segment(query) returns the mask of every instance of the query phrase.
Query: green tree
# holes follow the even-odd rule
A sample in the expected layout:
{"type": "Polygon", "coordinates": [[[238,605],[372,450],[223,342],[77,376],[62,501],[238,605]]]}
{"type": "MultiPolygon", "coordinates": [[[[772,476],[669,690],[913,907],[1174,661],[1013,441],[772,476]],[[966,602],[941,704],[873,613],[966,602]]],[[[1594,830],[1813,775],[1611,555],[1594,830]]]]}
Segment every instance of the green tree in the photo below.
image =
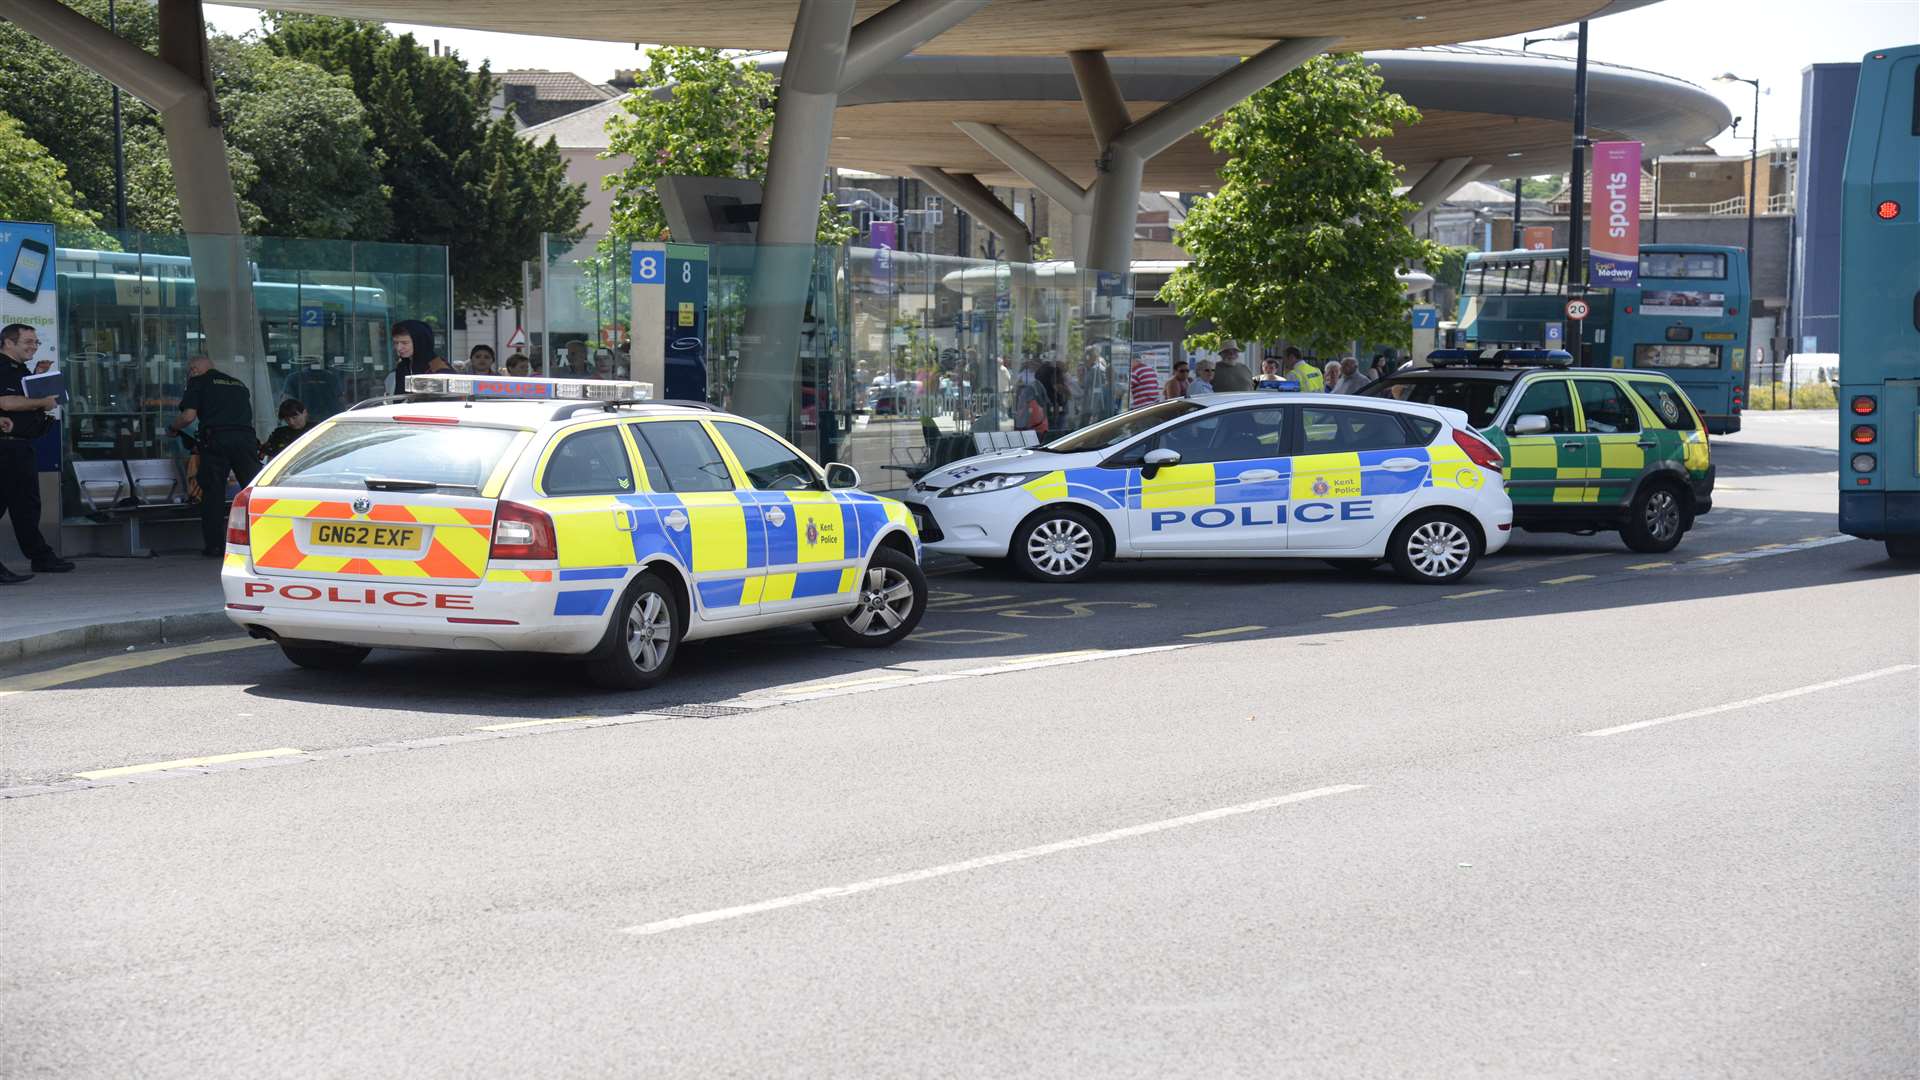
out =
{"type": "Polygon", "coordinates": [[[39,143],[27,137],[18,119],[0,112],[0,219],[50,223],[60,227],[61,242],[96,248],[114,246],[98,228],[98,215],[78,205],[78,196],[66,176],[66,168],[39,143]]]}
{"type": "MultiPolygon", "coordinates": [[[[630,164],[603,179],[604,188],[614,192],[610,223],[619,248],[631,240],[665,239],[667,224],[660,206],[658,184],[663,176],[683,175],[763,180],[777,91],[772,77],[761,68],[733,61],[718,49],[664,46],[648,50],[646,67],[607,124],[609,143],[603,159],[629,159],[630,164]]],[[[824,196],[817,237],[821,244],[840,244],[853,236],[851,220],[824,196]]]]}
{"type": "Polygon", "coordinates": [[[470,71],[455,52],[434,56],[408,35],[394,36],[381,25],[329,17],[275,14],[264,17],[267,48],[345,77],[363,108],[376,146],[381,150],[380,175],[390,193],[391,225],[387,240],[447,246],[461,305],[492,306],[509,303],[520,295],[520,262],[535,257],[542,232],[575,240],[585,203],[584,186],[566,182],[564,162],[552,140],[538,145],[518,137],[511,117],[489,115],[497,84],[486,65],[470,71]]]}
{"type": "Polygon", "coordinates": [[[1363,149],[1361,140],[1379,140],[1420,119],[1418,111],[1385,88],[1377,67],[1351,53],[1317,57],[1230,110],[1205,132],[1213,148],[1227,156],[1219,191],[1194,203],[1176,237],[1194,261],[1172,275],[1160,294],[1190,319],[1210,319],[1220,334],[1244,340],[1286,339],[1317,351],[1335,352],[1352,340],[1406,343],[1410,338],[1407,300],[1395,275],[1402,267],[1429,257],[1433,245],[1414,237],[1402,221],[1413,205],[1395,194],[1396,168],[1378,149],[1363,149]]]}

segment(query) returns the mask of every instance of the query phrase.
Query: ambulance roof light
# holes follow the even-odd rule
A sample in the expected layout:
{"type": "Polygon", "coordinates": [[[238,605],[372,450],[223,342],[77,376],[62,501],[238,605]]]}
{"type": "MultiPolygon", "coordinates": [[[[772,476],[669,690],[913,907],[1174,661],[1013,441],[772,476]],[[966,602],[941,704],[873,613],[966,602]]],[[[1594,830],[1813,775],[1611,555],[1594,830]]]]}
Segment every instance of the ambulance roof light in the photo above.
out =
{"type": "Polygon", "coordinates": [[[407,393],[458,397],[479,400],[528,400],[627,401],[652,400],[653,384],[636,381],[478,376],[441,373],[408,376],[405,387],[407,393]]]}

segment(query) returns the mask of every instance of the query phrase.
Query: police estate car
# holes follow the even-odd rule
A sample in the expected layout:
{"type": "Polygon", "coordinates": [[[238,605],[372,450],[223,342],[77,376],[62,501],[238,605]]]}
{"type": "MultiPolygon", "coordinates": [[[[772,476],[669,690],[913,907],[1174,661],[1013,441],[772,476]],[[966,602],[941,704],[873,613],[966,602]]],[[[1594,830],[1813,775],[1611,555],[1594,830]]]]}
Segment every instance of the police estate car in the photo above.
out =
{"type": "Polygon", "coordinates": [[[913,522],[902,504],[858,491],[858,473],[842,463],[822,468],[774,434],[747,420],[695,405],[647,402],[646,383],[413,375],[406,398],[367,404],[328,419],[274,459],[232,505],[222,577],[229,616],[252,634],[277,641],[290,661],[308,668],[346,668],[377,647],[527,651],[582,656],[598,682],[622,687],[648,687],[668,673],[680,642],[808,622],[835,643],[857,647],[891,646],[912,631],[923,614],[927,595],[913,522]]]}
{"type": "Polygon", "coordinates": [[[1676,547],[1698,517],[1711,511],[1715,475],[1705,423],[1679,386],[1666,375],[1652,371],[1572,367],[1572,355],[1560,350],[1502,350],[1490,356],[1470,349],[1435,351],[1431,368],[1400,372],[1363,390],[1364,394],[1455,408],[1467,414],[1469,423],[1502,452],[1517,527],[1531,531],[1588,532],[1616,529],[1629,549],[1661,554],[1676,547]]]}
{"type": "Polygon", "coordinates": [[[1481,555],[1499,550],[1508,542],[1512,508],[1502,484],[1500,454],[1453,409],[1348,396],[1277,394],[1258,391],[1176,399],[1126,413],[1041,446],[977,456],[931,472],[905,497],[929,550],[966,556],[993,566],[1004,560],[1035,581],[1084,580],[1104,559],[1300,557],[1326,558],[1344,567],[1374,566],[1383,557],[1414,582],[1445,583],[1464,578],[1481,555]]]}

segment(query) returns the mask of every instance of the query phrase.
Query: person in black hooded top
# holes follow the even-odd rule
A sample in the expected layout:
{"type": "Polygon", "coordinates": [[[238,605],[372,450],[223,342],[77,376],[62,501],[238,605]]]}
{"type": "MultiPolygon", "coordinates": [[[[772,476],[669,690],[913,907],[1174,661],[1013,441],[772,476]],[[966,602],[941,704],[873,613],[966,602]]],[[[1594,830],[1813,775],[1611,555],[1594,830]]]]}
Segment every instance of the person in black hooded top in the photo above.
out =
{"type": "Polygon", "coordinates": [[[387,393],[391,395],[404,392],[406,378],[411,375],[428,373],[434,371],[450,370],[450,366],[437,354],[433,330],[425,323],[418,320],[404,320],[394,324],[392,339],[395,357],[395,366],[388,378],[387,393]]]}

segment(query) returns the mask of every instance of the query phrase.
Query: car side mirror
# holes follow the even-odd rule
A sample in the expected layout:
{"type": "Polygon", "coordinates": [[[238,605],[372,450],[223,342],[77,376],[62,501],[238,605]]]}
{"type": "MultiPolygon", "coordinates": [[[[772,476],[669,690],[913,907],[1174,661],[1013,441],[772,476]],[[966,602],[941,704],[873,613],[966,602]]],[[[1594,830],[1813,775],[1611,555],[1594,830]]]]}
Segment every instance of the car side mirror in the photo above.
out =
{"type": "Polygon", "coordinates": [[[1142,478],[1150,479],[1156,476],[1159,468],[1178,464],[1181,459],[1180,452],[1162,447],[1147,451],[1142,460],[1142,478]]]}
{"type": "Polygon", "coordinates": [[[1538,435],[1551,433],[1551,423],[1546,416],[1539,414],[1526,414],[1515,419],[1509,426],[1509,433],[1513,435],[1538,435]]]}
{"type": "Polygon", "coordinates": [[[833,462],[826,465],[825,472],[828,489],[844,489],[857,488],[861,482],[860,474],[853,466],[839,462],[833,462]]]}

